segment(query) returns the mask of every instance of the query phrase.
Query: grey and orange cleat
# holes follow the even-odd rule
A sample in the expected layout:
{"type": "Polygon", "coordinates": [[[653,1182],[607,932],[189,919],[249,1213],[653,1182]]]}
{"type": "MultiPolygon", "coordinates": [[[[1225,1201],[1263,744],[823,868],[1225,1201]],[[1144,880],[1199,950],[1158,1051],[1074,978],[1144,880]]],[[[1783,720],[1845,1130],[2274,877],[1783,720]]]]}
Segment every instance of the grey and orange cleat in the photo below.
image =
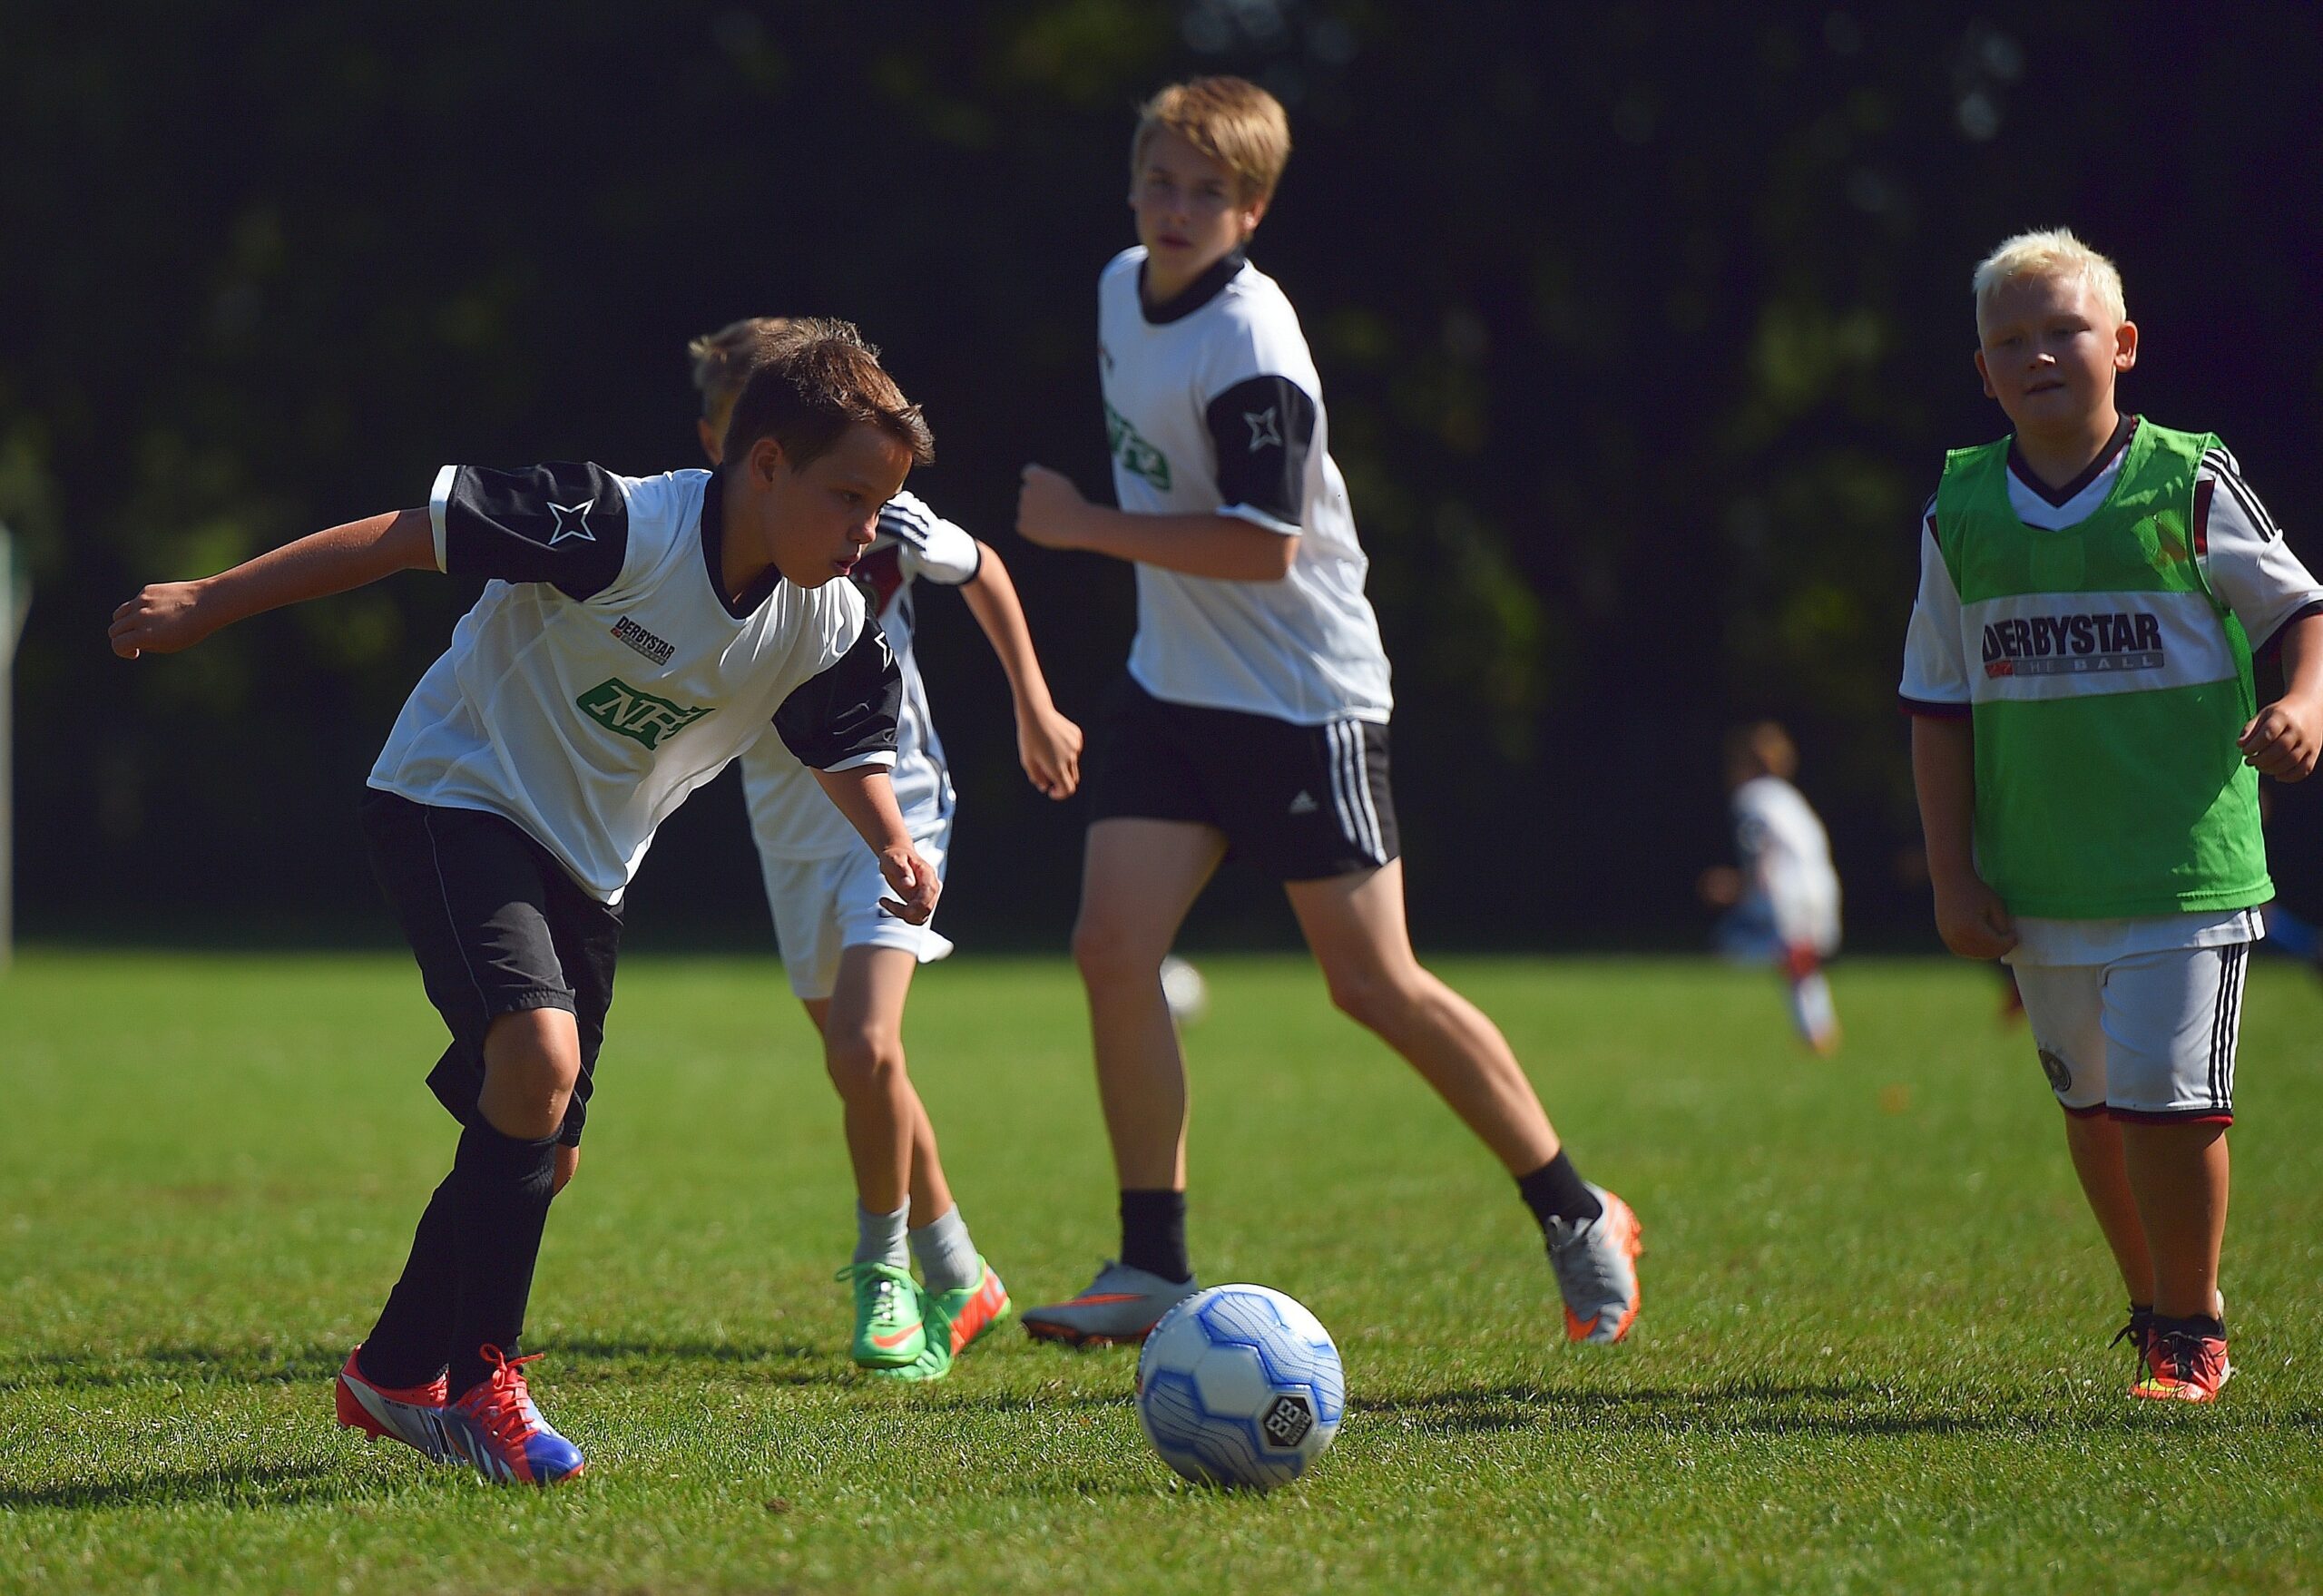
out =
{"type": "Polygon", "coordinates": [[[1069,1302],[1024,1310],[1021,1318],[1027,1335],[1038,1340],[1086,1347],[1139,1344],[1171,1307],[1200,1288],[1193,1278],[1174,1282],[1151,1272],[1107,1258],[1092,1283],[1069,1302]]]}
{"type": "Polygon", "coordinates": [[[1642,1253],[1642,1227],[1630,1207],[1617,1195],[1587,1182],[1603,1208],[1600,1217],[1582,1223],[1554,1218],[1547,1228],[1547,1253],[1563,1300],[1566,1337],[1570,1341],[1605,1345],[1618,1343],[1627,1335],[1640,1309],[1640,1288],[1634,1259],[1642,1253]]]}

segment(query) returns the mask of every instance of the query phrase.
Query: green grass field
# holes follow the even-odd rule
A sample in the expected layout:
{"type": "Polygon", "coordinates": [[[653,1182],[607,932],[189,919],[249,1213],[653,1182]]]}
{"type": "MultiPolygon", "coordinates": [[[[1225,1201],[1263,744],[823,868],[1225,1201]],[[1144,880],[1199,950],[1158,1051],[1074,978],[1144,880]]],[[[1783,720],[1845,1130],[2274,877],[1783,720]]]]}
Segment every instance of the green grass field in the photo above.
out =
{"type": "MultiPolygon", "coordinates": [[[[1624,1192],[1646,1222],[1645,1313],[1625,1347],[1566,1348],[1535,1233],[1504,1176],[1391,1056],[1330,1011],[1309,966],[1292,959],[1211,959],[1213,1012],[1195,1031],[1194,1254],[1206,1279],[1259,1279],[1299,1295],[1332,1327],[1348,1363],[1351,1412],[1335,1447],[1300,1486],[1264,1499],[1183,1488],[1144,1447],[1129,1396],[1132,1357],[1037,1348],[1011,1327],[937,1386],[906,1390],[854,1378],[843,1359],[850,1204],[835,1104],[771,961],[640,959],[623,970],[583,1172],[552,1219],[527,1339],[545,1409],[589,1453],[589,1477],[549,1494],[499,1489],[334,1427],[328,1381],[387,1286],[453,1134],[418,1081],[441,1036],[403,956],[198,957],[33,954],[0,984],[0,1589],[48,1591],[978,1591],[2298,1590],[2323,1586],[2323,1183],[2317,1172],[2323,991],[2289,964],[2257,969],[2248,1006],[2227,1277],[2240,1376],[2215,1410],[2161,1410],[2125,1401],[2116,1283],[2065,1168],[2055,1114],[2024,1040],[1995,1025],[1990,977],[1956,964],[1856,962],[1836,978],[1850,1044],[1832,1063],[1791,1048],[1770,980],[1690,962],[1448,961],[1442,968],[1508,1029],[1586,1171],[1624,1192]]],[[[1077,1287],[1114,1237],[1078,990],[1064,964],[961,960],[924,974],[907,1038],[966,1213],[1022,1305],[1077,1287]]]]}

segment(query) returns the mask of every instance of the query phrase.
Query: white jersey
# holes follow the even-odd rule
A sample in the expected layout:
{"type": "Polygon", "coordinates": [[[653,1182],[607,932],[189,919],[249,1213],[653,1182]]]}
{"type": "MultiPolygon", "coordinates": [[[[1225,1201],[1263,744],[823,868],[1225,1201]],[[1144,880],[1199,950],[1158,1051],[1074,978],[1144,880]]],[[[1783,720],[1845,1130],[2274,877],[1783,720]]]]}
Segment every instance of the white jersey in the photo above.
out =
{"type": "Polygon", "coordinates": [[[510,472],[446,465],[429,501],[439,569],[492,579],[407,702],[369,778],[369,785],[425,804],[498,813],[538,841],[595,897],[618,903],[663,818],[771,724],[799,757],[829,770],[893,763],[897,675],[859,592],[847,581],[803,591],[769,572],[759,587],[730,604],[720,582],[723,526],[718,479],[698,469],[633,480],[586,465],[558,464],[510,472]]]}
{"type": "MultiPolygon", "coordinates": [[[[2289,545],[2223,446],[2208,450],[2197,473],[2194,534],[2198,563],[2213,593],[2234,612],[2256,653],[2266,651],[2286,624],[2323,610],[2323,589],[2289,545]]],[[[2142,954],[2249,941],[2264,935],[2261,918],[2254,909],[2232,909],[2164,915],[2099,919],[2016,918],[2019,943],[2009,962],[2046,965],[2101,964],[2142,954]]],[[[1900,696],[1910,713],[1956,718],[1970,713],[1971,677],[1958,594],[1936,540],[1933,496],[1920,517],[1921,577],[1907,636],[1900,696]]],[[[2112,494],[2138,418],[2126,416],[2108,451],[2080,478],[2055,491],[2027,476],[2012,452],[2007,486],[2013,512],[2031,529],[2051,531],[2077,524],[2096,512],[2112,494]]]]}
{"type": "Polygon", "coordinates": [[[1386,723],[1392,709],[1388,664],[1363,585],[1368,563],[1358,543],[1346,485],[1329,454],[1319,379],[1295,311],[1277,284],[1237,255],[1227,257],[1168,305],[1146,308],[1139,293],[1146,250],[1127,250],[1103,269],[1099,286],[1101,376],[1118,504],[1132,514],[1228,514],[1299,542],[1289,575],[1277,583],[1196,577],[1138,563],[1139,622],[1128,670],[1145,690],[1169,702],[1261,714],[1310,727],[1349,719],[1386,723]]]}
{"type": "Polygon", "coordinates": [[[1840,938],[1840,885],[1831,857],[1827,831],[1805,797],[1787,780],[1764,774],[1742,784],[1731,795],[1730,805],[1738,852],[1750,894],[1764,896],[1778,933],[1786,946],[1807,943],[1824,957],[1837,952],[1840,938]]]}
{"type": "MultiPolygon", "coordinates": [[[[915,608],[911,584],[920,578],[952,587],[972,581],[980,568],[981,551],[974,537],[907,491],[882,507],[876,539],[858,563],[854,577],[877,617],[900,673],[902,685],[894,767],[889,773],[906,827],[916,839],[934,836],[952,818],[956,798],[914,651],[915,608]]],[[[860,850],[861,840],[825,796],[810,770],[777,739],[761,739],[740,757],[742,778],[756,844],[763,858],[822,860],[860,850]]]]}

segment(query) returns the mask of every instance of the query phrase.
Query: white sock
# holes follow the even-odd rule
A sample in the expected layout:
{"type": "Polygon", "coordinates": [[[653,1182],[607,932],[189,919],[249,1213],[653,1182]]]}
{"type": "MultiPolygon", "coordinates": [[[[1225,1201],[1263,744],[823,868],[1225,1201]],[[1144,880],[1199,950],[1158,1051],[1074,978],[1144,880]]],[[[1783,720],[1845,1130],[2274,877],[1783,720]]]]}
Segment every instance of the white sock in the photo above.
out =
{"type": "Polygon", "coordinates": [[[930,1224],[909,1232],[909,1245],[919,1264],[926,1287],[932,1292],[963,1289],[976,1286],[982,1278],[980,1260],[956,1204],[930,1224]]]}
{"type": "Polygon", "coordinates": [[[898,1268],[908,1268],[910,1257],[906,1239],[909,1207],[908,1201],[891,1213],[875,1213],[858,1206],[858,1239],[852,1262],[858,1263],[871,1262],[887,1264],[898,1268]]]}
{"type": "Polygon", "coordinates": [[[1827,1049],[1835,1039],[1838,1024],[1834,1001],[1826,976],[1818,970],[1791,982],[1790,995],[1793,1021],[1803,1039],[1818,1050],[1827,1049]]]}

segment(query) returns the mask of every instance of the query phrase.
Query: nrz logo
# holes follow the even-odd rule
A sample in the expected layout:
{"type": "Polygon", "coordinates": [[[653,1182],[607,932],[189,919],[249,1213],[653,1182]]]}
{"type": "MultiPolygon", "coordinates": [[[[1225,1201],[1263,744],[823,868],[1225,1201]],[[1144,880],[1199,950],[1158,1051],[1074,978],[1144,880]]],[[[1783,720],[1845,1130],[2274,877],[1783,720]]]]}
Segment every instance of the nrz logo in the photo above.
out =
{"type": "Polygon", "coordinates": [[[1997,620],[1984,626],[1982,658],[1986,677],[2090,673],[2161,669],[2164,664],[2164,649],[2158,617],[2149,612],[2097,612],[1997,620]]]}
{"type": "Polygon", "coordinates": [[[1278,1395],[1261,1416],[1260,1426],[1269,1444],[1287,1449],[1298,1446],[1316,1424],[1313,1410],[1307,1397],[1301,1394],[1285,1393],[1278,1395]]]}
{"type": "Polygon", "coordinates": [[[687,708],[635,689],[617,679],[610,679],[581,696],[575,702],[584,713],[617,733],[635,740],[653,750],[671,736],[711,712],[711,707],[687,708]]]}
{"type": "Polygon", "coordinates": [[[657,665],[666,665],[674,653],[674,645],[660,638],[628,617],[623,615],[612,631],[614,637],[657,665]]]}
{"type": "Polygon", "coordinates": [[[1171,485],[1171,474],[1166,455],[1142,436],[1128,419],[1105,402],[1109,448],[1123,468],[1147,481],[1158,489],[1167,492],[1171,485]]]}

